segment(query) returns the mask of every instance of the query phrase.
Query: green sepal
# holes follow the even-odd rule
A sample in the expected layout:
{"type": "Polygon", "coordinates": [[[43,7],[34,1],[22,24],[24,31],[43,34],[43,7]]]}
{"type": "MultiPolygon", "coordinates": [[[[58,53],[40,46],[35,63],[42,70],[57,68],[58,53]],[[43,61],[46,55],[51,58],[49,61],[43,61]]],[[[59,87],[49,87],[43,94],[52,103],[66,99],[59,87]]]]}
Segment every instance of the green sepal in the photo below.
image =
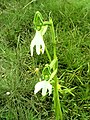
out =
{"type": "Polygon", "coordinates": [[[36,30],[39,30],[37,31],[41,30],[41,28],[43,25],[43,19],[42,15],[38,10],[35,14],[33,22],[36,30]]]}
{"type": "Polygon", "coordinates": [[[52,60],[50,64],[50,68],[51,70],[56,63],[57,61],[57,58],[53,60],[52,60]]]}
{"type": "Polygon", "coordinates": [[[50,76],[50,77],[49,81],[53,79],[57,72],[57,69],[55,69],[50,76]]]}

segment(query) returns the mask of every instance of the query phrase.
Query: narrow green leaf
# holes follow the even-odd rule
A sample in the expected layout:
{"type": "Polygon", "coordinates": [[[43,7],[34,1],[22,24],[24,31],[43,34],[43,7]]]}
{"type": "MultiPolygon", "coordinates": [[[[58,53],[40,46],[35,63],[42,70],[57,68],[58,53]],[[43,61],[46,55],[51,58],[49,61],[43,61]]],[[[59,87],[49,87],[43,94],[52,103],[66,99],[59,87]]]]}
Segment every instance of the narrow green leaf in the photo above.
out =
{"type": "Polygon", "coordinates": [[[57,58],[55,59],[52,61],[51,60],[50,67],[51,70],[57,61],[57,58]]]}
{"type": "Polygon", "coordinates": [[[51,75],[49,80],[52,80],[56,74],[57,73],[57,69],[55,69],[53,73],[51,75]]]}

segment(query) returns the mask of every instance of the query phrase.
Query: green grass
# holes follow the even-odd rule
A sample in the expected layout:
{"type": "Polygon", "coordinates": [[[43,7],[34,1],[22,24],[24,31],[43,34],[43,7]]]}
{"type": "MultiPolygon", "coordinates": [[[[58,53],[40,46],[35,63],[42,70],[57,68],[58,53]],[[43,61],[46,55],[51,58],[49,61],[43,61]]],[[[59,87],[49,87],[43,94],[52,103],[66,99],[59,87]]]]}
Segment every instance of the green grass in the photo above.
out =
{"type": "MultiPolygon", "coordinates": [[[[38,80],[38,79],[35,73],[35,68],[39,67],[41,73],[43,67],[48,61],[46,54],[38,56],[34,53],[34,58],[30,58],[30,43],[33,38],[35,33],[34,29],[33,22],[34,15],[37,10],[43,14],[43,18],[47,21],[50,12],[54,22],[55,30],[57,45],[57,54],[59,62],[58,67],[59,67],[58,72],[59,81],[62,86],[66,86],[68,88],[76,88],[72,90],[72,94],[65,92],[67,91],[60,92],[60,96],[61,104],[63,115],[64,120],[90,120],[90,1],[88,0],[38,0],[30,2],[29,0],[18,0],[20,1],[12,0],[0,0],[0,25],[1,29],[0,34],[0,120],[55,120],[52,96],[43,98],[42,99],[41,94],[34,95],[34,87],[38,80]],[[10,92],[10,95],[6,95],[7,92],[10,92]]],[[[48,27],[48,31],[44,37],[46,46],[49,50],[51,55],[52,55],[51,39],[48,27]]]]}

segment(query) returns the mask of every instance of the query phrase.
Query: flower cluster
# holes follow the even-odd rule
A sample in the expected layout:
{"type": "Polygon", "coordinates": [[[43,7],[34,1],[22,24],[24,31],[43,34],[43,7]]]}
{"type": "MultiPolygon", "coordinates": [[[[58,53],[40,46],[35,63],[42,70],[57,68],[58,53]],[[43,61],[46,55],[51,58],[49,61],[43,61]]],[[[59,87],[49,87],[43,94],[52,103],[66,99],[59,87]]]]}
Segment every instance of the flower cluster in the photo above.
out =
{"type": "MultiPolygon", "coordinates": [[[[40,28],[41,29],[36,29],[36,31],[35,35],[32,41],[31,42],[30,48],[31,54],[32,57],[33,55],[33,49],[35,45],[36,47],[36,52],[39,56],[40,55],[40,51],[42,51],[42,55],[44,53],[45,49],[45,44],[43,38],[43,37],[46,32],[48,25],[43,25],[42,23],[42,26],[40,28]]],[[[52,85],[49,83],[50,82],[45,80],[43,81],[38,82],[35,86],[34,94],[35,94],[41,90],[42,88],[42,96],[45,96],[47,92],[48,89],[49,95],[52,93],[52,85]]],[[[40,16],[42,15],[38,12],[37,12],[34,19],[34,23],[36,27],[37,28],[38,28],[37,26],[38,20],[38,16],[39,17],[41,17],[41,18],[39,18],[39,20],[40,20],[44,23],[41,19],[42,17],[40,16]]]]}

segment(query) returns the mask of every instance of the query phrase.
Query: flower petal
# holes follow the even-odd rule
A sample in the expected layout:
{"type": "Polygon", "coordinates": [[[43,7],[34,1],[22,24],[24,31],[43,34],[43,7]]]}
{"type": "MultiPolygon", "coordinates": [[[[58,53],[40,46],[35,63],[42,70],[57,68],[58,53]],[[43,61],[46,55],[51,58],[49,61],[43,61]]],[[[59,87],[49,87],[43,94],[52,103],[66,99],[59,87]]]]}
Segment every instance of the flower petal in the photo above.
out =
{"type": "Polygon", "coordinates": [[[47,81],[43,81],[43,85],[44,85],[42,89],[42,96],[45,96],[47,91],[47,81]]]}
{"type": "Polygon", "coordinates": [[[43,41],[42,42],[42,54],[43,54],[45,49],[45,45],[43,41]]]}
{"type": "Polygon", "coordinates": [[[49,96],[52,92],[52,86],[49,82],[48,84],[49,96]]]}
{"type": "Polygon", "coordinates": [[[40,52],[40,45],[36,45],[36,52],[39,56],[40,52]]]}
{"type": "Polygon", "coordinates": [[[36,29],[36,33],[34,39],[32,40],[30,48],[31,52],[31,56],[33,56],[33,48],[36,44],[36,52],[39,56],[40,52],[40,45],[42,48],[42,54],[43,54],[45,49],[45,45],[43,39],[43,35],[42,37],[41,31],[37,31],[36,29]]]}
{"type": "Polygon", "coordinates": [[[35,42],[35,36],[34,38],[31,42],[30,48],[31,52],[31,56],[33,56],[33,47],[34,47],[36,43],[35,42]]]}
{"type": "Polygon", "coordinates": [[[43,84],[44,86],[42,90],[42,95],[45,96],[47,92],[48,89],[49,91],[49,96],[52,92],[52,86],[48,81],[44,81],[43,84]]]}
{"type": "Polygon", "coordinates": [[[39,82],[35,85],[34,95],[35,94],[39,91],[40,91],[41,87],[42,89],[44,85],[43,82],[43,81],[39,82]]]}
{"type": "Polygon", "coordinates": [[[40,81],[42,82],[38,82],[35,86],[34,94],[35,94],[39,91],[40,91],[41,88],[42,90],[42,96],[45,96],[47,92],[48,89],[49,91],[49,96],[52,92],[52,85],[47,81],[40,81]]]}
{"type": "Polygon", "coordinates": [[[32,43],[30,47],[31,52],[31,56],[33,56],[33,48],[32,43]]]}

